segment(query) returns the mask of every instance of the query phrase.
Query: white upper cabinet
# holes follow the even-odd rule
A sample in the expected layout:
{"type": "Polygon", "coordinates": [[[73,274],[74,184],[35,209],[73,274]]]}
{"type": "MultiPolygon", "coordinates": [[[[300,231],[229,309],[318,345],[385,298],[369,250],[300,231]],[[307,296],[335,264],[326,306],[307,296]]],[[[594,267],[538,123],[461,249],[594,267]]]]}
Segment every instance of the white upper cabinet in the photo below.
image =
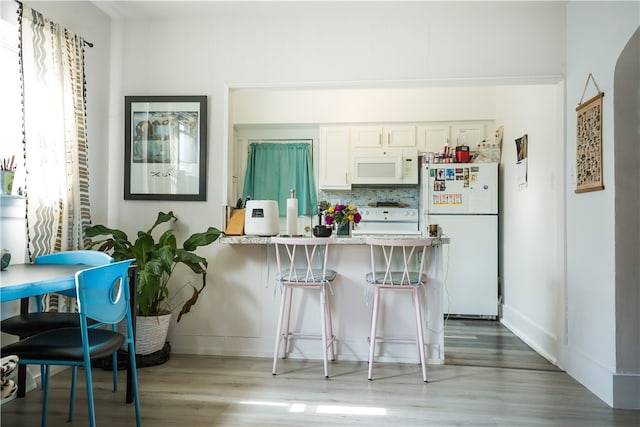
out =
{"type": "Polygon", "coordinates": [[[351,128],[353,137],[352,148],[359,148],[382,147],[383,138],[382,137],[383,130],[382,126],[355,126],[351,128]]]}
{"type": "Polygon", "coordinates": [[[487,138],[486,133],[485,124],[481,122],[464,122],[460,123],[454,123],[451,127],[451,138],[450,147],[454,147],[464,145],[468,146],[471,150],[475,150],[478,144],[480,144],[487,138]]]}
{"type": "Polygon", "coordinates": [[[416,127],[412,125],[383,125],[381,126],[354,126],[351,128],[352,136],[352,148],[406,147],[416,147],[416,127]]]}
{"type": "Polygon", "coordinates": [[[450,125],[439,124],[437,125],[433,125],[420,125],[417,129],[417,146],[419,152],[442,152],[444,146],[449,144],[450,138],[450,125]]]}
{"type": "Polygon", "coordinates": [[[488,121],[474,121],[464,122],[435,123],[423,124],[417,126],[417,146],[419,152],[442,152],[444,147],[447,146],[451,149],[455,149],[456,146],[464,145],[468,146],[471,150],[475,150],[478,144],[487,138],[487,130],[491,130],[492,122],[488,121]]]}
{"type": "Polygon", "coordinates": [[[384,129],[387,140],[387,144],[392,147],[416,147],[416,127],[407,125],[394,125],[392,126],[386,126],[384,129]]]}
{"type": "Polygon", "coordinates": [[[351,189],[350,167],[350,128],[347,126],[322,126],[320,130],[319,165],[319,188],[325,190],[347,190],[351,189]]]}

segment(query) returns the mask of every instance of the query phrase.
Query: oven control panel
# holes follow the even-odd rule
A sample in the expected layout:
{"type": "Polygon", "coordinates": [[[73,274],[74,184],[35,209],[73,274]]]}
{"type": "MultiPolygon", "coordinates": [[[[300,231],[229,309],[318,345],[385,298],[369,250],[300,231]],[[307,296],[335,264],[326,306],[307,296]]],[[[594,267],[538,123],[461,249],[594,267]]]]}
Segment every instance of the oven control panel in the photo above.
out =
{"type": "Polygon", "coordinates": [[[362,217],[360,222],[353,232],[354,235],[385,234],[416,235],[420,234],[419,227],[419,219],[418,210],[413,208],[376,207],[357,208],[362,217]]]}
{"type": "Polygon", "coordinates": [[[365,208],[358,208],[358,210],[361,214],[362,218],[361,221],[385,221],[418,222],[418,210],[413,208],[381,208],[367,207],[365,208]]]}

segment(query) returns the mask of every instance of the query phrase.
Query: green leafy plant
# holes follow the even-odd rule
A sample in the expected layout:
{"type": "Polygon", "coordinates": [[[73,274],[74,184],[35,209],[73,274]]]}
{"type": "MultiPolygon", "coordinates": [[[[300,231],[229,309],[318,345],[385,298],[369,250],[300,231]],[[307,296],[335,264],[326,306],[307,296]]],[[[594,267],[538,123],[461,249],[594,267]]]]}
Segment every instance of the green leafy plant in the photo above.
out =
{"type": "Polygon", "coordinates": [[[138,315],[147,316],[155,316],[171,312],[168,283],[175,268],[178,264],[183,264],[202,277],[202,285],[198,288],[192,285],[193,291],[191,296],[183,305],[178,315],[177,322],[195,305],[206,284],[206,270],[208,265],[207,260],[194,252],[197,247],[209,245],[219,238],[222,232],[214,227],[210,227],[204,232],[193,234],[184,241],[182,248],[178,247],[173,229],[168,229],[161,234],[157,242],[152,234],[157,225],[177,221],[177,217],[171,211],[167,213],[160,212],[154,224],[147,231],[138,231],[136,241],[131,243],[126,233],[120,230],[100,225],[91,226],[85,230],[88,237],[95,238],[90,247],[109,253],[117,261],[134,258],[137,271],[137,293],[138,315]]]}

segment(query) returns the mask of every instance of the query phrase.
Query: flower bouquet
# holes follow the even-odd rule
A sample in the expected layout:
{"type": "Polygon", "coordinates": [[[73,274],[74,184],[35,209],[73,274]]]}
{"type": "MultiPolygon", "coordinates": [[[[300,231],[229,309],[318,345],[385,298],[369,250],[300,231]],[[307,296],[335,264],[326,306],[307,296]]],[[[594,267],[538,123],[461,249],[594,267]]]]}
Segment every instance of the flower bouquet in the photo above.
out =
{"type": "Polygon", "coordinates": [[[361,219],[361,215],[355,206],[351,205],[336,204],[335,206],[328,206],[325,215],[325,223],[329,226],[336,224],[336,235],[350,235],[351,223],[358,224],[361,219]]]}

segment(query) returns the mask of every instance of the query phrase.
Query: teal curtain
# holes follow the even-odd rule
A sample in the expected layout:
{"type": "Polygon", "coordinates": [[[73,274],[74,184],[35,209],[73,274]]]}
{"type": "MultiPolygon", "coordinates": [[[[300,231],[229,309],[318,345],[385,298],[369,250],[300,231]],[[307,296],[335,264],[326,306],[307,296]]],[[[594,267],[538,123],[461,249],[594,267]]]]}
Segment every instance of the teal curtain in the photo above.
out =
{"type": "Polygon", "coordinates": [[[310,144],[306,143],[255,143],[249,144],[249,153],[243,191],[243,199],[249,197],[253,200],[277,200],[279,209],[279,215],[282,217],[286,216],[286,202],[290,195],[290,190],[295,188],[295,193],[298,200],[298,216],[313,215],[317,213],[317,201],[310,144]]]}

